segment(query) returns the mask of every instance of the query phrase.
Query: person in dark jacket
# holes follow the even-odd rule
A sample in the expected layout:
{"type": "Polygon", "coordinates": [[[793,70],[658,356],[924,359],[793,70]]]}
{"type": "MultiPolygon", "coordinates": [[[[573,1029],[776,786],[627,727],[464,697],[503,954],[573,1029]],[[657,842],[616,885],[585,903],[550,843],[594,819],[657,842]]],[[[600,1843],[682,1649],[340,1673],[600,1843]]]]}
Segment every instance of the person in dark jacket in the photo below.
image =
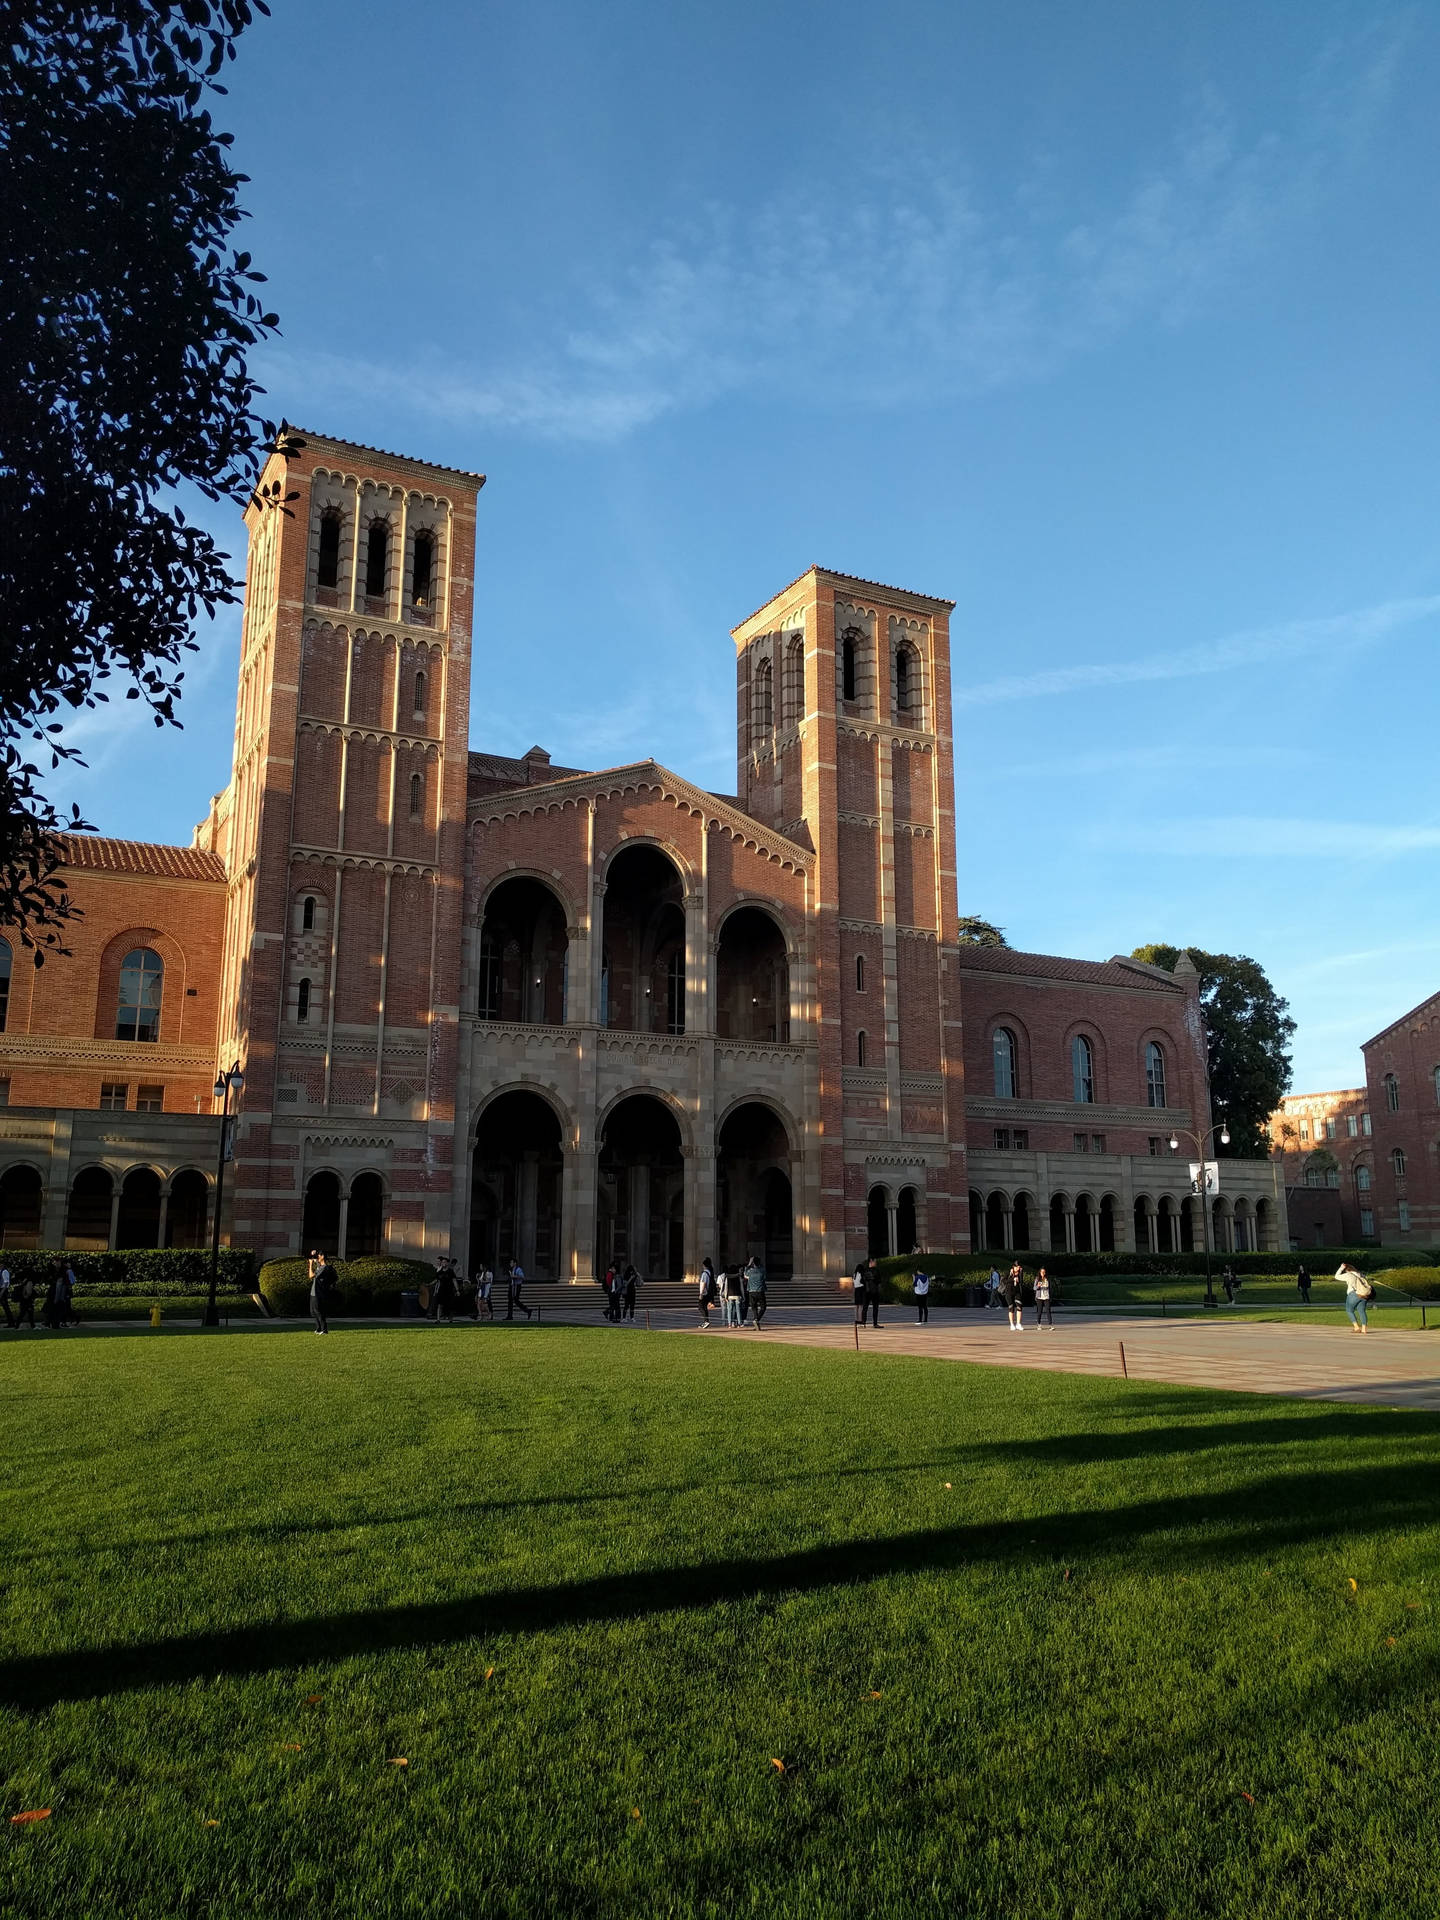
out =
{"type": "Polygon", "coordinates": [[[317,1335],[328,1333],[327,1308],[335,1280],[334,1270],[327,1256],[322,1256],[319,1265],[313,1273],[310,1290],[310,1308],[314,1324],[314,1330],[317,1335]]]}
{"type": "Polygon", "coordinates": [[[716,1285],[713,1260],[707,1255],[702,1263],[699,1282],[699,1311],[701,1323],[706,1329],[710,1326],[709,1311],[716,1297],[716,1285]]]}
{"type": "Polygon", "coordinates": [[[881,1292],[881,1279],[876,1260],[872,1257],[867,1263],[865,1274],[865,1289],[866,1301],[870,1310],[872,1327],[878,1329],[881,1292]]]}
{"type": "Polygon", "coordinates": [[[28,1320],[31,1330],[35,1330],[35,1309],[36,1285],[32,1275],[26,1271],[21,1277],[15,1288],[17,1310],[16,1329],[28,1320]]]}
{"type": "Polygon", "coordinates": [[[1308,1305],[1310,1301],[1311,1277],[1303,1261],[1299,1266],[1297,1276],[1297,1289],[1303,1303],[1308,1305]]]}
{"type": "Polygon", "coordinates": [[[635,1317],[636,1298],[640,1277],[633,1263],[629,1263],[626,1268],[623,1287],[623,1317],[633,1322],[635,1317]]]}

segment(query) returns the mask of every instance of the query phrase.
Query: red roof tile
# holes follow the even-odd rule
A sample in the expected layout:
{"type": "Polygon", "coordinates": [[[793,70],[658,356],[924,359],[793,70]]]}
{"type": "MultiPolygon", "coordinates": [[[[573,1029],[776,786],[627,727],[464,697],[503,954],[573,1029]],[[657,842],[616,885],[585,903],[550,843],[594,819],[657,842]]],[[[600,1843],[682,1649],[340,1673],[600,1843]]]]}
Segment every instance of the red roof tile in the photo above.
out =
{"type": "Polygon", "coordinates": [[[223,883],[226,877],[223,860],[215,853],[198,849],[93,836],[64,834],[57,837],[64,851],[63,863],[67,867],[223,883]]]}
{"type": "Polygon", "coordinates": [[[1172,977],[1139,962],[1129,961],[1117,956],[1105,963],[961,943],[957,950],[958,963],[967,970],[1123,986],[1138,990],[1184,993],[1184,987],[1172,977]]]}

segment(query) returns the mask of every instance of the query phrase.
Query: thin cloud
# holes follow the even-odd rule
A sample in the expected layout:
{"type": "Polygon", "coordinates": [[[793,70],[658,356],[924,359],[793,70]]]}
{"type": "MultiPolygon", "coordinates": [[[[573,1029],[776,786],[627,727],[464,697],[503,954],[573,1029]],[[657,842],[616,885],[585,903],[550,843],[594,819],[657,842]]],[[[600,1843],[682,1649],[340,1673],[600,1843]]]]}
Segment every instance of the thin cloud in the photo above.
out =
{"type": "Polygon", "coordinates": [[[1193,821],[1115,822],[1088,830],[1085,837],[1091,844],[1157,853],[1194,855],[1201,844],[1208,855],[1235,858],[1389,859],[1440,851],[1440,825],[1391,825],[1266,816],[1237,816],[1207,820],[1200,832],[1193,821]]]}

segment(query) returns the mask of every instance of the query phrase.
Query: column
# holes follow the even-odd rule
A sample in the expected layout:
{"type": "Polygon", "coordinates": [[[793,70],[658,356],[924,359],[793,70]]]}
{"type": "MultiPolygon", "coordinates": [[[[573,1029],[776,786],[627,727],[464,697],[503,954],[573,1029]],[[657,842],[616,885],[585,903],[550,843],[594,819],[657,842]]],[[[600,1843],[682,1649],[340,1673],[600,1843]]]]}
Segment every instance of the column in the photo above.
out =
{"type": "Polygon", "coordinates": [[[1073,1204],[1067,1203],[1063,1210],[1064,1216],[1065,1251],[1072,1254],[1076,1249],[1075,1211],[1073,1204]]]}
{"type": "Polygon", "coordinates": [[[348,1190],[342,1186],[339,1208],[339,1222],[337,1248],[337,1258],[348,1258],[348,1218],[349,1196],[348,1190]]]}
{"type": "Polygon", "coordinates": [[[163,1249],[166,1245],[166,1235],[168,1216],[168,1205],[170,1194],[169,1183],[162,1185],[156,1243],[157,1248],[163,1249]]]}
{"type": "Polygon", "coordinates": [[[1002,1235],[1003,1245],[1006,1250],[1012,1250],[1014,1246],[1013,1206],[1007,1203],[1002,1206],[1002,1235]]]}
{"type": "Polygon", "coordinates": [[[516,1225],[516,1256],[528,1277],[532,1272],[535,1258],[538,1179],[538,1155],[532,1151],[523,1155],[517,1168],[516,1225]]]}
{"type": "Polygon", "coordinates": [[[886,1218],[887,1248],[889,1255],[894,1256],[898,1253],[898,1205],[895,1200],[887,1198],[886,1207],[886,1218]]]}
{"type": "Polygon", "coordinates": [[[118,1227],[121,1193],[121,1180],[112,1178],[112,1196],[110,1216],[108,1246],[109,1250],[116,1250],[118,1243],[118,1227]]]}

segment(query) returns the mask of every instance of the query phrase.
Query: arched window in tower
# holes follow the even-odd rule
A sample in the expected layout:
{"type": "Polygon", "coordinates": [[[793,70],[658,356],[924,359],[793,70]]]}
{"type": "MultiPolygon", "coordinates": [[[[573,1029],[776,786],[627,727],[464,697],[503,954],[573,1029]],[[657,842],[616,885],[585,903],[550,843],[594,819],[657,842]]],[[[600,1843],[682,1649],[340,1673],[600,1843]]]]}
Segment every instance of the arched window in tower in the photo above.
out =
{"type": "Polygon", "coordinates": [[[767,656],[757,661],[755,668],[753,708],[755,733],[758,739],[769,734],[773,729],[773,694],[772,663],[767,656]]]}
{"type": "Polygon", "coordinates": [[[1391,1152],[1392,1169],[1396,1178],[1401,1180],[1406,1174],[1406,1156],[1403,1149],[1396,1147],[1391,1152]]]}
{"type": "Polygon", "coordinates": [[[423,720],[426,714],[426,675],[422,669],[415,672],[413,695],[413,718],[423,720]]]}
{"type": "Polygon", "coordinates": [[[388,589],[389,527],[384,520],[376,520],[371,523],[367,537],[365,579],[364,593],[367,601],[385,599],[388,589]]]}
{"type": "Polygon", "coordinates": [[[857,955],[855,964],[856,972],[856,990],[860,992],[865,991],[865,960],[863,955],[857,955]]]}
{"type": "Polygon", "coordinates": [[[784,722],[787,727],[798,727],[803,720],[805,703],[804,678],[805,673],[804,638],[802,633],[795,633],[787,644],[784,657],[784,676],[782,689],[784,722]]]}
{"type": "Polygon", "coordinates": [[[297,994],[297,1023],[306,1025],[309,1021],[311,1004],[311,980],[307,977],[302,977],[299,982],[297,994]]]}
{"type": "Polygon", "coordinates": [[[910,655],[908,649],[903,646],[898,649],[896,657],[896,704],[897,718],[908,718],[910,713],[911,687],[910,655]]]}
{"type": "Polygon", "coordinates": [[[863,1067],[867,1062],[867,1035],[864,1029],[857,1031],[856,1042],[856,1065],[863,1067]]]}
{"type": "Polygon", "coordinates": [[[1387,1109],[1393,1112],[1399,1110],[1400,1102],[1400,1093],[1398,1080],[1392,1072],[1385,1075],[1383,1083],[1387,1109]]]}
{"type": "Polygon", "coordinates": [[[685,1030],[685,955],[683,949],[678,948],[670,954],[667,964],[667,1031],[672,1034],[683,1034],[685,1030]]]}
{"type": "Polygon", "coordinates": [[[317,567],[317,588],[331,593],[338,590],[341,522],[339,512],[325,511],[320,519],[317,567]]]}
{"type": "Polygon", "coordinates": [[[1167,1106],[1165,1061],[1163,1051],[1159,1044],[1153,1041],[1146,1044],[1145,1055],[1147,1104],[1154,1109],[1167,1106]]]}
{"type": "Polygon", "coordinates": [[[486,931],[482,937],[480,955],[480,975],[478,1005],[478,1013],[481,1018],[495,1020],[501,1017],[502,995],[502,949],[499,941],[493,933],[486,931]]]}
{"type": "Polygon", "coordinates": [[[852,703],[857,697],[857,669],[856,630],[848,629],[842,637],[841,669],[842,699],[852,703]]]}
{"type": "Polygon", "coordinates": [[[999,1098],[1014,1098],[1016,1093],[1016,1043],[1014,1034],[1009,1028],[1001,1027],[996,1029],[993,1039],[992,1047],[995,1096],[999,1098]]]}
{"type": "Polygon", "coordinates": [[[1091,1104],[1095,1100],[1093,1047],[1084,1035],[1076,1035],[1072,1041],[1072,1062],[1073,1100],[1080,1104],[1091,1104]]]}
{"type": "Polygon", "coordinates": [[[8,941],[0,937],[0,1032],[5,1032],[8,1020],[8,1005],[13,965],[13,952],[8,941]]]}
{"type": "Polygon", "coordinates": [[[163,962],[159,954],[149,949],[135,949],[125,955],[120,974],[117,1010],[116,1038],[124,1041],[157,1042],[159,1038],[163,988],[163,962]]]}
{"type": "Polygon", "coordinates": [[[303,931],[310,931],[314,929],[315,923],[316,907],[315,896],[307,895],[303,897],[301,920],[303,931]]]}
{"type": "Polygon", "coordinates": [[[434,559],[434,538],[427,532],[416,532],[413,551],[411,600],[414,608],[419,611],[428,611],[431,605],[433,593],[434,559]]]}
{"type": "Polygon", "coordinates": [[[411,773],[409,784],[409,818],[416,821],[422,819],[424,807],[424,779],[420,772],[411,773]]]}

